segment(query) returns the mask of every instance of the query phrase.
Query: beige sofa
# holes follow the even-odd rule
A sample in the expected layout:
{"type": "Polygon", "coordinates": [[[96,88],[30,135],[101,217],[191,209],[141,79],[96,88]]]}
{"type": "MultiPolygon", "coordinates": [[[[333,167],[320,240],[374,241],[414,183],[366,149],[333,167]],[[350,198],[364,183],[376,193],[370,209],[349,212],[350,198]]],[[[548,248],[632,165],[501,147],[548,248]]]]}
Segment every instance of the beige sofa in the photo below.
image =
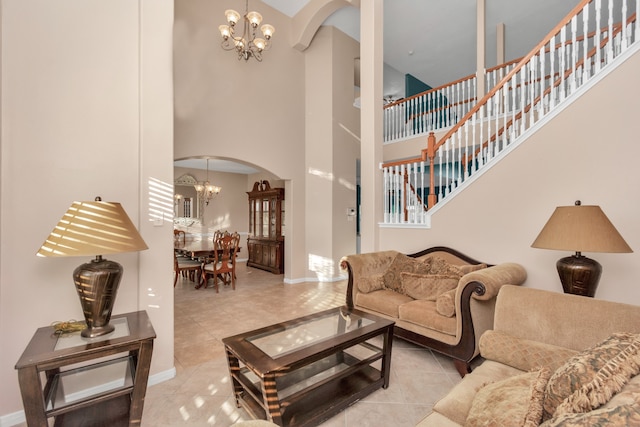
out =
{"type": "Polygon", "coordinates": [[[452,357],[461,376],[470,371],[469,363],[479,352],[477,343],[482,332],[492,327],[495,297],[500,287],[506,284],[519,285],[526,279],[526,272],[519,264],[506,263],[495,266],[484,264],[457,251],[444,247],[433,247],[411,255],[405,255],[393,250],[345,256],[341,261],[341,267],[348,271],[347,305],[395,321],[394,335],[452,357]]]}
{"type": "Polygon", "coordinates": [[[640,334],[640,307],[579,296],[522,287],[506,286],[500,290],[495,307],[494,328],[483,335],[480,341],[481,355],[485,360],[460,382],[443,398],[434,405],[432,413],[419,423],[418,427],[435,426],[441,427],[469,425],[524,425],[514,419],[507,421],[503,419],[488,423],[476,422],[486,416],[522,416],[508,412],[528,398],[527,410],[529,425],[536,425],[545,420],[544,426],[640,425],[640,376],[636,375],[640,367],[640,335],[625,336],[623,347],[599,345],[614,333],[640,334]],[[507,394],[501,395],[508,385],[535,375],[535,386],[525,381],[524,397],[512,388],[507,394]],[[537,413],[542,402],[542,418],[536,421],[537,413]],[[551,378],[542,378],[546,369],[551,378]],[[486,402],[486,396],[492,396],[491,404],[486,402]],[[554,408],[554,400],[563,404],[554,408]],[[578,402],[586,407],[575,408],[578,402]],[[609,352],[598,354],[604,348],[609,352]],[[623,389],[616,393],[615,387],[623,389]]]}

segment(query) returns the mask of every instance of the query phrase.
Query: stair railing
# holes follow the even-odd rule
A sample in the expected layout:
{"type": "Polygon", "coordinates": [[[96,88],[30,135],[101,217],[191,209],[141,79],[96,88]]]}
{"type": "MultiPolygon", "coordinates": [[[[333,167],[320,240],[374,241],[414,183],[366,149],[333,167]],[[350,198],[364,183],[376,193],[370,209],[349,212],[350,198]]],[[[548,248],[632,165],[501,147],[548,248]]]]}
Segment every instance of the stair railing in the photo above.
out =
{"type": "MultiPolygon", "coordinates": [[[[476,91],[476,75],[470,75],[446,84],[385,105],[383,114],[384,128],[383,142],[387,142],[405,139],[452,126],[470,110],[477,100],[476,91]]],[[[520,58],[485,70],[485,88],[493,88],[520,60],[520,58]]]]}
{"type": "Polygon", "coordinates": [[[527,55],[514,67],[437,142],[432,131],[427,139],[427,146],[417,158],[383,164],[384,180],[384,224],[427,224],[426,211],[447,197],[467,179],[485,167],[525,132],[556,108],[640,38],[640,29],[636,23],[636,17],[640,12],[640,1],[636,1],[636,12],[628,10],[628,0],[583,0],[527,55]],[[428,188],[427,206],[416,210],[417,199],[423,200],[428,188]],[[619,19],[620,25],[614,25],[615,16],[619,19]],[[410,194],[409,189],[414,189],[415,194],[410,194]]]}

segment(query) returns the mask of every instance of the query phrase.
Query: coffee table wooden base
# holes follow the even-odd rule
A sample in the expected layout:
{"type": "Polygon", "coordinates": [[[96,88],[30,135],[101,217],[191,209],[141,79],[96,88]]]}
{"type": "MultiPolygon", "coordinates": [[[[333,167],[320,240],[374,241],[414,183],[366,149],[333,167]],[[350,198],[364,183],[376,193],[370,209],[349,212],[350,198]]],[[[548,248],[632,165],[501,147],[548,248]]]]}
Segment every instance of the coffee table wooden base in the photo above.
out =
{"type": "Polygon", "coordinates": [[[243,408],[255,418],[269,420],[281,426],[316,426],[379,388],[388,388],[389,382],[393,322],[354,310],[347,311],[352,318],[363,317],[368,323],[356,328],[341,330],[332,337],[272,358],[251,344],[249,337],[267,335],[272,331],[283,331],[292,325],[307,323],[313,327],[314,316],[325,319],[328,313],[346,313],[347,308],[326,310],[327,311],[247,333],[224,339],[230,374],[237,405],[243,408]]]}

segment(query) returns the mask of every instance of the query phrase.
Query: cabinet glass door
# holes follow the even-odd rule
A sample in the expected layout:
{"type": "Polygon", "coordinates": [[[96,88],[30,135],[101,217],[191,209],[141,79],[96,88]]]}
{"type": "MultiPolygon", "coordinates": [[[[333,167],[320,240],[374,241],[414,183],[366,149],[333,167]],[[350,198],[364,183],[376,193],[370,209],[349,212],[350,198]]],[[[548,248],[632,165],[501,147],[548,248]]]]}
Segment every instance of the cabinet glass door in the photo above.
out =
{"type": "Polygon", "coordinates": [[[276,232],[276,212],[277,200],[275,197],[271,199],[270,210],[270,229],[269,236],[271,239],[275,239],[277,237],[276,232]]]}
{"type": "Polygon", "coordinates": [[[249,234],[255,236],[255,211],[256,213],[255,204],[255,200],[250,200],[249,205],[250,210],[249,217],[249,234]]]}
{"type": "Polygon", "coordinates": [[[269,199],[263,199],[262,202],[262,231],[261,236],[264,237],[268,237],[269,235],[269,211],[270,211],[269,207],[270,203],[269,204],[269,199]]]}

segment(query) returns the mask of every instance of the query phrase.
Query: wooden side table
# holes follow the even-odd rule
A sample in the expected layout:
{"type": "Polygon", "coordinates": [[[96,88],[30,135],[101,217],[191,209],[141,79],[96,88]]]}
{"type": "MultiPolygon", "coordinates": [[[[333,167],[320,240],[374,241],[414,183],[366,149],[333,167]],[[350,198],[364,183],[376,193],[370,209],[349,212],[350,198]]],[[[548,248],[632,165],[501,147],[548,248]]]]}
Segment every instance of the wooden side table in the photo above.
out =
{"type": "Polygon", "coordinates": [[[80,332],[70,334],[56,335],[52,326],[38,328],[16,365],[27,424],[31,427],[49,426],[47,419],[53,417],[56,425],[109,426],[140,426],[154,341],[156,334],[145,310],[111,317],[116,330],[101,337],[91,338],[80,337],[80,332]]]}

